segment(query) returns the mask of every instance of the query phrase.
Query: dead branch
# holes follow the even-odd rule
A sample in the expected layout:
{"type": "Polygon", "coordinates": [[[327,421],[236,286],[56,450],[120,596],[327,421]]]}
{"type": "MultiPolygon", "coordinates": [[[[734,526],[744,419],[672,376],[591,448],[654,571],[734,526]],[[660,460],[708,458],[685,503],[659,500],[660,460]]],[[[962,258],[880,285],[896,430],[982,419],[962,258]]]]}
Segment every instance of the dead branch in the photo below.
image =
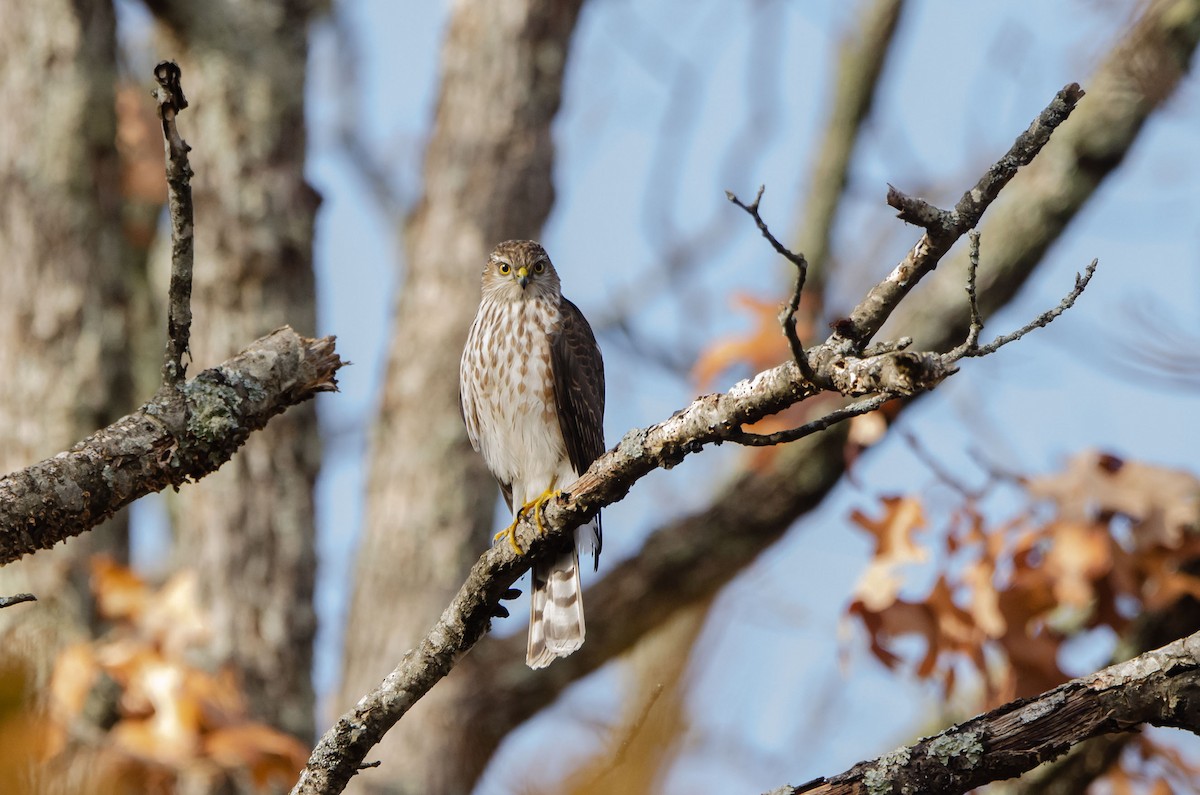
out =
{"type": "Polygon", "coordinates": [[[1071,747],[1091,737],[1132,731],[1142,724],[1173,727],[1200,733],[1200,632],[1133,659],[1071,681],[1031,699],[1018,700],[871,761],[860,763],[842,774],[796,787],[782,787],[773,792],[791,795],[852,795],[911,792],[956,795],[992,781],[1018,776],[1040,764],[1063,755],[1071,747]]]}
{"type": "Polygon", "coordinates": [[[194,251],[194,215],[190,180],[193,175],[187,155],[190,148],[179,134],[175,120],[178,113],[189,106],[180,84],[181,70],[173,61],[161,61],[153,71],[159,86],[155,93],[164,140],[171,238],[171,273],[168,294],[168,337],[163,368],[163,384],[175,387],[185,378],[186,368],[183,358],[189,351],[189,341],[192,318],[190,303],[191,298],[194,251]]]}

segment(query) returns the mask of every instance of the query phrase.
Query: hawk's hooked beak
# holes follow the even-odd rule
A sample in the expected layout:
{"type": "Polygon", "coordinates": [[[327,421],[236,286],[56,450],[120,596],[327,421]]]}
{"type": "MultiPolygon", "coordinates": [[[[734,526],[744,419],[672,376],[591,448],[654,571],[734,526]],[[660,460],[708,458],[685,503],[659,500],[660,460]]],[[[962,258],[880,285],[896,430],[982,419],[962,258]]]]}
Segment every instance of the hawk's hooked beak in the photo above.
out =
{"type": "Polygon", "coordinates": [[[516,275],[518,283],[523,290],[526,287],[529,282],[529,271],[527,267],[521,267],[516,271],[516,275]]]}

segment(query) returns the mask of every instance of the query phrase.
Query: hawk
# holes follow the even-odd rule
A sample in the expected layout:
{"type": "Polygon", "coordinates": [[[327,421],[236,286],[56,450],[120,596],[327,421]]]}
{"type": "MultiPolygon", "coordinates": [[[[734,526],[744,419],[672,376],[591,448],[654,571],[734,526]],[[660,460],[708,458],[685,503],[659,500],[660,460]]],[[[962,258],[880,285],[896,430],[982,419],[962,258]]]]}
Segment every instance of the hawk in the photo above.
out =
{"type": "MultiPolygon", "coordinates": [[[[507,241],[496,246],[483,269],[481,301],[460,361],[460,403],[469,438],[498,482],[510,510],[516,506],[513,524],[495,538],[506,537],[519,554],[514,532],[522,514],[532,509],[540,529],[542,508],[559,488],[576,480],[605,449],[603,433],[604,379],[602,356],[590,326],[578,308],[561,294],[559,277],[543,247],[534,241],[507,241]]],[[[601,544],[600,515],[576,531],[576,539],[551,560],[533,565],[527,664],[537,670],[581,647],[585,634],[577,542],[590,543],[597,567],[601,544]]]]}

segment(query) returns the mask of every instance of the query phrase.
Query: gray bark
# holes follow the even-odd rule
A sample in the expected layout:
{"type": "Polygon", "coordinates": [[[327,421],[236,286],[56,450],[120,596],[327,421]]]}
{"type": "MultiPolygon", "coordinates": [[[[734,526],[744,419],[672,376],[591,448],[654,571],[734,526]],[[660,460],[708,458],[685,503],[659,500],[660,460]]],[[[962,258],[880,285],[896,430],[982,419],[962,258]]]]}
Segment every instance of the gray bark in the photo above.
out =
{"type": "MultiPolygon", "coordinates": [[[[0,34],[0,198],[0,372],[0,473],[16,469],[64,449],[132,406],[122,266],[125,249],[121,234],[119,170],[115,147],[115,20],[109,0],[51,1],[8,4],[0,34]]],[[[124,521],[118,521],[58,549],[0,569],[0,594],[32,590],[41,601],[0,613],[0,649],[32,666],[36,682],[47,672],[62,642],[87,635],[91,609],[86,582],[88,558],[97,551],[123,557],[127,548],[124,521]]]]}

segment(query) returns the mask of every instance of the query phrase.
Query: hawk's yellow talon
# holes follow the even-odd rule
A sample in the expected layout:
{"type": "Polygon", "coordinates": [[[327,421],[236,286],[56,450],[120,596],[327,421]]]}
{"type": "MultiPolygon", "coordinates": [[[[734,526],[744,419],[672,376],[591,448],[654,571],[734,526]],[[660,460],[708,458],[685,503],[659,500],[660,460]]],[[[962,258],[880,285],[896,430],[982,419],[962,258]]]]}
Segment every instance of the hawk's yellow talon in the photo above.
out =
{"type": "Polygon", "coordinates": [[[538,497],[526,503],[518,510],[512,523],[505,529],[494,535],[493,543],[506,536],[516,554],[520,555],[524,554],[516,539],[517,528],[523,515],[529,510],[533,510],[536,527],[542,536],[545,532],[542,517],[544,506],[548,501],[560,495],[562,491],[554,490],[551,486],[538,497]]]}
{"type": "Polygon", "coordinates": [[[542,522],[542,514],[546,503],[550,500],[555,498],[562,493],[558,490],[552,490],[552,488],[546,490],[541,496],[534,501],[534,516],[536,525],[540,535],[544,535],[545,529],[542,522]]]}
{"type": "Polygon", "coordinates": [[[506,536],[512,548],[517,555],[522,555],[524,554],[516,539],[516,528],[519,523],[519,517],[505,529],[495,534],[493,543],[506,536]]]}

